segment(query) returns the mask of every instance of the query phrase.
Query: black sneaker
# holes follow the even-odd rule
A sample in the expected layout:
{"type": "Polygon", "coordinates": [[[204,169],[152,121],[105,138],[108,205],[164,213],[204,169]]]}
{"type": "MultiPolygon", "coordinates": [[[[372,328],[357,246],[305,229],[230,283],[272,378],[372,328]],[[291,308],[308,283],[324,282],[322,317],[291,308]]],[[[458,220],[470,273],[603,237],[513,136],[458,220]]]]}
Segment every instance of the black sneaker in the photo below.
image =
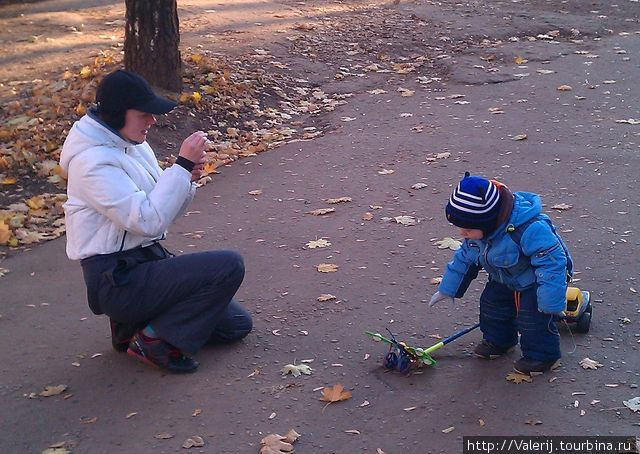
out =
{"type": "Polygon", "coordinates": [[[495,359],[503,355],[512,350],[514,346],[504,347],[498,347],[483,339],[480,344],[476,346],[474,350],[474,354],[478,357],[484,359],[495,359]]]}
{"type": "Polygon", "coordinates": [[[129,346],[129,344],[133,336],[140,328],[134,325],[118,322],[110,318],[110,326],[112,339],[112,345],[115,350],[119,352],[126,352],[129,346]]]}
{"type": "Polygon", "coordinates": [[[559,360],[547,361],[539,361],[528,359],[523,357],[514,363],[514,370],[518,373],[525,375],[532,375],[541,374],[548,370],[552,369],[556,364],[559,360]]]}
{"type": "Polygon", "coordinates": [[[184,354],[179,350],[161,339],[150,338],[140,333],[136,333],[131,340],[127,352],[131,356],[147,364],[176,373],[186,373],[195,372],[199,365],[199,363],[191,357],[184,354]]]}

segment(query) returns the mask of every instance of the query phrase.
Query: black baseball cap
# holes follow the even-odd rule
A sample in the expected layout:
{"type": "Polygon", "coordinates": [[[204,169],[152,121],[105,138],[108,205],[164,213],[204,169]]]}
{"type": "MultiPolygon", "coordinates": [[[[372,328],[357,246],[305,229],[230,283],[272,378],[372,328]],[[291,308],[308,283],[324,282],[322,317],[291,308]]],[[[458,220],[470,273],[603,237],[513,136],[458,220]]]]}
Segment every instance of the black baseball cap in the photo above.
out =
{"type": "Polygon", "coordinates": [[[123,70],[117,70],[104,77],[97,88],[96,97],[98,112],[103,113],[116,113],[123,112],[129,109],[135,109],[143,112],[155,114],[167,114],[178,104],[170,100],[156,95],[145,79],[135,73],[123,70]]]}

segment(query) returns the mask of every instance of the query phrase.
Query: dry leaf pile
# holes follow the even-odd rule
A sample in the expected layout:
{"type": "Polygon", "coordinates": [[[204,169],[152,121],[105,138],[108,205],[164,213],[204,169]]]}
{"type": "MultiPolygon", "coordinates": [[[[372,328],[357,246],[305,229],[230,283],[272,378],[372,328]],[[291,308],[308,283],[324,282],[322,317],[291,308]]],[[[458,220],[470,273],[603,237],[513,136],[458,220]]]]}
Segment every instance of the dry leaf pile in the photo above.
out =
{"type": "Polygon", "coordinates": [[[0,93],[0,98],[6,102],[6,109],[0,110],[0,176],[11,174],[14,178],[34,171],[36,177],[48,179],[53,183],[59,183],[64,179],[57,164],[62,144],[70,127],[75,120],[86,113],[87,107],[94,99],[95,88],[102,75],[116,67],[116,60],[111,55],[104,55],[95,58],[91,64],[76,71],[65,71],[58,80],[13,81],[8,84],[7,88],[0,93]]]}
{"type": "Polygon", "coordinates": [[[287,125],[296,117],[334,110],[336,106],[347,102],[325,94],[320,90],[302,85],[301,80],[266,70],[264,62],[274,63],[273,57],[265,50],[239,59],[230,60],[217,55],[213,57],[206,52],[192,54],[186,58],[187,72],[192,90],[183,92],[178,99],[180,103],[210,118],[215,118],[216,122],[208,132],[211,143],[204,170],[205,176],[214,172],[219,167],[243,157],[253,156],[297,137],[303,140],[310,140],[323,133],[312,127],[299,131],[287,125]],[[278,99],[278,107],[266,106],[265,92],[278,99]]]}
{"type": "Polygon", "coordinates": [[[65,194],[53,194],[45,193],[30,198],[23,202],[11,204],[4,209],[0,209],[0,246],[5,245],[16,248],[20,245],[28,245],[46,240],[54,239],[64,234],[65,230],[65,225],[63,205],[67,198],[65,194]]]}

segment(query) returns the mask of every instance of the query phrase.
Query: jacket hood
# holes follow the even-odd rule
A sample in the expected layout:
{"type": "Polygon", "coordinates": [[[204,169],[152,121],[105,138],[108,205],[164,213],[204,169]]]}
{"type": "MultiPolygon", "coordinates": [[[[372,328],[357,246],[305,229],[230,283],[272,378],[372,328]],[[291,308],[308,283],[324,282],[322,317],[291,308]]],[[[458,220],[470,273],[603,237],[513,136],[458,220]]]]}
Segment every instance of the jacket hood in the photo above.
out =
{"type": "Polygon", "coordinates": [[[99,147],[105,147],[123,150],[132,144],[110,130],[89,115],[85,115],[79,121],[75,122],[68,135],[64,143],[60,157],[60,166],[67,172],[71,161],[75,156],[92,148],[99,147]]]}
{"type": "Polygon", "coordinates": [[[527,222],[541,213],[542,207],[541,199],[537,194],[528,192],[516,192],[514,195],[514,204],[511,216],[508,223],[512,224],[515,228],[527,222]]]}
{"type": "Polygon", "coordinates": [[[542,205],[540,197],[537,194],[528,192],[515,192],[513,195],[513,207],[509,219],[501,224],[489,237],[490,240],[502,234],[507,226],[510,225],[517,227],[527,222],[541,213],[542,205]]]}

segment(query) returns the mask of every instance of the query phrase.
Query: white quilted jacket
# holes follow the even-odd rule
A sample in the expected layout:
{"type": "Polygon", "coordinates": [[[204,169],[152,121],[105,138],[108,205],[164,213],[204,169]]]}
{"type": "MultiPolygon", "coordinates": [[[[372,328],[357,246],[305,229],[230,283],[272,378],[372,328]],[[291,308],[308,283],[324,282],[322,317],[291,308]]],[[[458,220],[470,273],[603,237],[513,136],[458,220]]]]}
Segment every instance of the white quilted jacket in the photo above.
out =
{"type": "Polygon", "coordinates": [[[70,259],[76,260],[99,254],[106,254],[134,248],[164,237],[171,222],[182,213],[195,194],[195,186],[191,182],[191,173],[181,166],[175,165],[162,171],[148,142],[132,144],[90,116],[85,115],[73,125],[65,141],[61,154],[60,165],[68,174],[67,201],[64,206],[67,230],[67,254],[70,259]]]}

